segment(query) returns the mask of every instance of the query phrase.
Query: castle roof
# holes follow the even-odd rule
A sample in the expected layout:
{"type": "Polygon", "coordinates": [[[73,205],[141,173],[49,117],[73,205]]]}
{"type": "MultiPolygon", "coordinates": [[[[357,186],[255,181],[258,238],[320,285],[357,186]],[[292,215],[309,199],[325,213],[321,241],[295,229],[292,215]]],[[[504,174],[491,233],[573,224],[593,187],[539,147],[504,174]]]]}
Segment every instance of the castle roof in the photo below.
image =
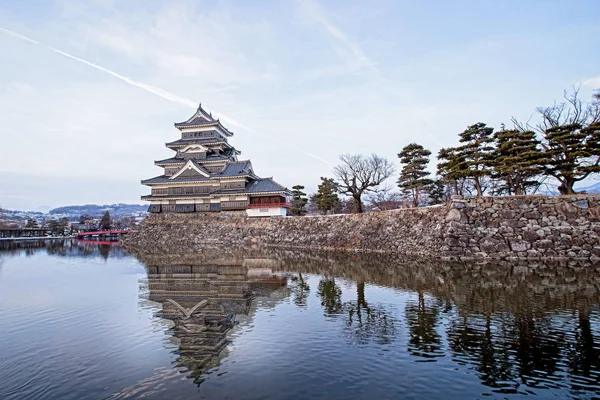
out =
{"type": "Polygon", "coordinates": [[[220,144],[225,144],[231,146],[227,143],[226,139],[222,139],[214,137],[209,137],[207,138],[193,138],[179,139],[172,142],[165,143],[167,147],[183,147],[188,145],[197,144],[203,145],[220,144]]]}
{"type": "MultiPolygon", "coordinates": [[[[232,154],[226,154],[232,152],[228,152],[225,154],[213,154],[209,155],[204,159],[201,160],[201,163],[215,161],[222,161],[231,160],[232,154]]],[[[160,160],[155,161],[155,165],[183,164],[187,162],[187,159],[182,158],[178,157],[171,157],[171,158],[160,160]]]]}
{"type": "MultiPolygon", "coordinates": [[[[219,195],[235,193],[253,194],[264,193],[283,193],[288,194],[289,190],[276,182],[271,178],[259,178],[248,183],[244,189],[223,189],[208,193],[180,194],[174,194],[165,196],[165,198],[177,198],[218,197],[219,195]]],[[[150,195],[142,196],[143,200],[155,199],[157,197],[150,195]]],[[[177,182],[186,181],[193,178],[180,178],[177,182]]],[[[208,181],[208,178],[202,179],[195,178],[195,181],[208,181]]]]}
{"type": "Polygon", "coordinates": [[[228,177],[232,176],[249,175],[253,175],[253,172],[251,163],[248,159],[244,161],[240,161],[227,163],[226,167],[216,176],[228,177]]]}
{"type": "Polygon", "coordinates": [[[163,175],[141,181],[142,184],[148,185],[164,183],[181,183],[200,182],[204,182],[209,181],[212,179],[209,177],[196,176],[192,177],[179,177],[172,179],[168,176],[163,175]]]}
{"type": "MultiPolygon", "coordinates": [[[[237,161],[237,157],[241,153],[226,141],[233,134],[222,126],[218,120],[200,106],[187,121],[174,124],[181,132],[181,139],[166,143],[167,147],[176,152],[176,156],[156,161],[155,164],[165,169],[165,174],[141,181],[143,185],[153,186],[153,194],[143,196],[142,199],[153,201],[165,199],[175,199],[215,198],[225,201],[235,194],[248,198],[254,195],[290,195],[290,191],[270,178],[261,178],[255,175],[250,160],[237,161]],[[205,185],[204,189],[183,190],[184,187],[201,186],[205,185]],[[159,185],[159,190],[153,185],[159,185]]],[[[182,206],[178,205],[174,211],[169,207],[170,212],[191,212],[194,208],[190,209],[188,203],[182,206]],[[177,207],[188,207],[177,211],[177,207]]],[[[213,209],[211,205],[211,211],[219,211],[220,207],[213,209]]],[[[244,202],[240,201],[240,207],[244,207],[244,202]]]]}
{"type": "Polygon", "coordinates": [[[198,162],[191,160],[185,160],[185,164],[192,162],[197,169],[203,171],[207,176],[200,176],[188,177],[173,175],[175,176],[168,176],[162,175],[142,181],[142,184],[176,183],[187,182],[200,182],[222,178],[229,178],[242,177],[257,178],[254,174],[250,160],[240,161],[234,161],[227,163],[225,167],[221,172],[215,173],[211,173],[207,170],[198,162]]]}
{"type": "Polygon", "coordinates": [[[274,192],[287,192],[287,188],[281,185],[276,182],[271,178],[262,178],[252,182],[251,184],[246,187],[246,192],[249,193],[274,192]]]}
{"type": "Polygon", "coordinates": [[[188,120],[174,124],[178,129],[209,126],[215,126],[220,128],[226,136],[232,136],[234,132],[231,132],[227,129],[221,124],[219,119],[214,119],[211,114],[203,109],[200,104],[197,110],[188,120]]]}

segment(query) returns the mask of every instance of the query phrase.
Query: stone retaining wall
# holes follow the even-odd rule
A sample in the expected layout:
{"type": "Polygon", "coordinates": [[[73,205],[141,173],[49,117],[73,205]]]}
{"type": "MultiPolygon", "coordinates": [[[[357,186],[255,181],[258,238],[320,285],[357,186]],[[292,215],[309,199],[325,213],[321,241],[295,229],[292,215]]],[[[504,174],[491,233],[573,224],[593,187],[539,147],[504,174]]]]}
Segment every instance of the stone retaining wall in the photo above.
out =
{"type": "Polygon", "coordinates": [[[214,214],[152,214],[122,240],[125,247],[153,253],[177,250],[185,251],[199,250],[208,246],[248,246],[336,250],[367,251],[446,258],[537,258],[600,259],[600,196],[578,195],[553,197],[535,196],[489,197],[481,199],[455,200],[447,205],[351,215],[273,218],[248,218],[244,211],[223,212],[214,214]]]}

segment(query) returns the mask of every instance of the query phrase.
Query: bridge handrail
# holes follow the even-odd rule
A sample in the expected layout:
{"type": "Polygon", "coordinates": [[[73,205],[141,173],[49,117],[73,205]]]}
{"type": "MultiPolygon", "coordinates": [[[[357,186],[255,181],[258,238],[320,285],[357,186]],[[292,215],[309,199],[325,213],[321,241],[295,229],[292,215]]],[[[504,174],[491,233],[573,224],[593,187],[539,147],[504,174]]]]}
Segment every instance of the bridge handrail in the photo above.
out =
{"type": "Polygon", "coordinates": [[[111,234],[124,234],[129,232],[129,230],[106,230],[102,231],[91,231],[87,232],[75,233],[73,236],[77,237],[82,236],[104,235],[111,234]]]}

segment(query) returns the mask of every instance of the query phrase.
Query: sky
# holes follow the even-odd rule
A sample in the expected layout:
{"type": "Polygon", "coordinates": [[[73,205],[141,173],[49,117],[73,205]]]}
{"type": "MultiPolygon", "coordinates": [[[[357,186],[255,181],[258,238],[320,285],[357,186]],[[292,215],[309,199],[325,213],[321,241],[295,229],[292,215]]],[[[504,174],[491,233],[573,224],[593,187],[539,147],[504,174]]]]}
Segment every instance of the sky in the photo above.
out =
{"type": "Polygon", "coordinates": [[[527,121],[538,106],[549,105],[562,98],[563,90],[578,85],[585,100],[600,86],[600,1],[550,1],[426,1],[374,0],[366,3],[341,0],[238,1],[68,0],[0,0],[0,207],[36,210],[71,204],[141,203],[140,196],[149,192],[139,181],[162,174],[152,161],[170,157],[172,152],[163,145],[181,135],[172,123],[188,120],[199,102],[236,134],[229,141],[253,162],[255,172],[289,187],[302,183],[312,193],[323,175],[330,177],[341,153],[380,154],[399,166],[397,154],[407,143],[416,142],[436,153],[442,147],[456,144],[458,132],[479,121],[497,128],[514,117],[527,121]]]}

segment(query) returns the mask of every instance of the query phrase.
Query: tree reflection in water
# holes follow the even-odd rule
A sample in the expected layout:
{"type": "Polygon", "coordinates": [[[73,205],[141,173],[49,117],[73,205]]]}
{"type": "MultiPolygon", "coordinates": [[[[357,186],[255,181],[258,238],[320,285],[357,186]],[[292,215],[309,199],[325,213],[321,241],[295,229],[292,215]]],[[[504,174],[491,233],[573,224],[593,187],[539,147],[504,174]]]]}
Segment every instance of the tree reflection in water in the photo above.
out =
{"type": "MultiPolygon", "coordinates": [[[[598,316],[600,269],[591,265],[545,264],[540,262],[514,263],[470,263],[412,260],[396,260],[377,255],[303,253],[262,249],[256,251],[260,256],[274,260],[273,270],[294,272],[288,286],[292,304],[305,308],[314,296],[330,323],[341,324],[344,341],[359,345],[375,344],[398,350],[396,342],[406,340],[408,355],[416,361],[437,362],[443,357],[467,374],[474,371],[482,384],[499,393],[529,393],[533,390],[569,386],[572,393],[600,393],[600,353],[598,335],[598,316]],[[395,293],[402,293],[400,307],[385,301],[368,299],[370,284],[397,289],[395,293]],[[343,297],[340,279],[350,288],[355,283],[355,295],[343,297]],[[311,293],[308,279],[315,279],[316,292],[311,293]]],[[[237,256],[241,266],[245,257],[255,257],[251,250],[237,256]]],[[[375,286],[373,294],[381,292],[375,286]]]]}
{"type": "MultiPolygon", "coordinates": [[[[575,336],[575,344],[570,344],[568,354],[569,354],[568,361],[569,369],[571,374],[587,378],[594,377],[598,382],[598,371],[600,371],[600,346],[595,342],[590,321],[590,313],[589,308],[580,308],[577,312],[577,330],[575,336]]],[[[582,386],[575,382],[573,382],[573,390],[582,390],[582,386]]]]}
{"type": "Polygon", "coordinates": [[[321,279],[318,285],[317,294],[321,300],[321,304],[324,309],[326,314],[330,315],[335,314],[339,314],[342,309],[342,303],[341,299],[342,291],[340,287],[336,283],[334,278],[326,277],[321,279]]]}
{"type": "Polygon", "coordinates": [[[293,296],[293,300],[295,305],[303,307],[307,306],[307,299],[310,292],[310,287],[303,277],[302,273],[299,273],[298,276],[291,276],[291,282],[289,286],[293,296]]]}
{"type": "Polygon", "coordinates": [[[32,256],[39,252],[44,252],[49,255],[63,257],[95,257],[100,256],[106,260],[110,257],[117,258],[121,258],[129,256],[127,252],[119,246],[117,242],[111,243],[100,243],[96,241],[89,241],[69,239],[53,239],[45,239],[21,241],[0,241],[0,254],[9,255],[25,254],[27,256],[32,256]]]}
{"type": "Polygon", "coordinates": [[[381,304],[371,305],[366,301],[365,292],[365,282],[356,282],[356,300],[343,303],[344,314],[346,318],[346,328],[345,332],[350,339],[357,344],[367,344],[371,342],[383,345],[388,344],[395,340],[396,336],[396,320],[381,304]]]}
{"type": "Polygon", "coordinates": [[[409,342],[409,348],[410,354],[427,359],[435,358],[445,356],[441,350],[441,337],[437,330],[438,317],[441,307],[441,301],[434,299],[426,299],[423,293],[419,292],[417,296],[417,303],[409,302],[406,307],[406,319],[408,324],[410,337],[409,342]]]}

